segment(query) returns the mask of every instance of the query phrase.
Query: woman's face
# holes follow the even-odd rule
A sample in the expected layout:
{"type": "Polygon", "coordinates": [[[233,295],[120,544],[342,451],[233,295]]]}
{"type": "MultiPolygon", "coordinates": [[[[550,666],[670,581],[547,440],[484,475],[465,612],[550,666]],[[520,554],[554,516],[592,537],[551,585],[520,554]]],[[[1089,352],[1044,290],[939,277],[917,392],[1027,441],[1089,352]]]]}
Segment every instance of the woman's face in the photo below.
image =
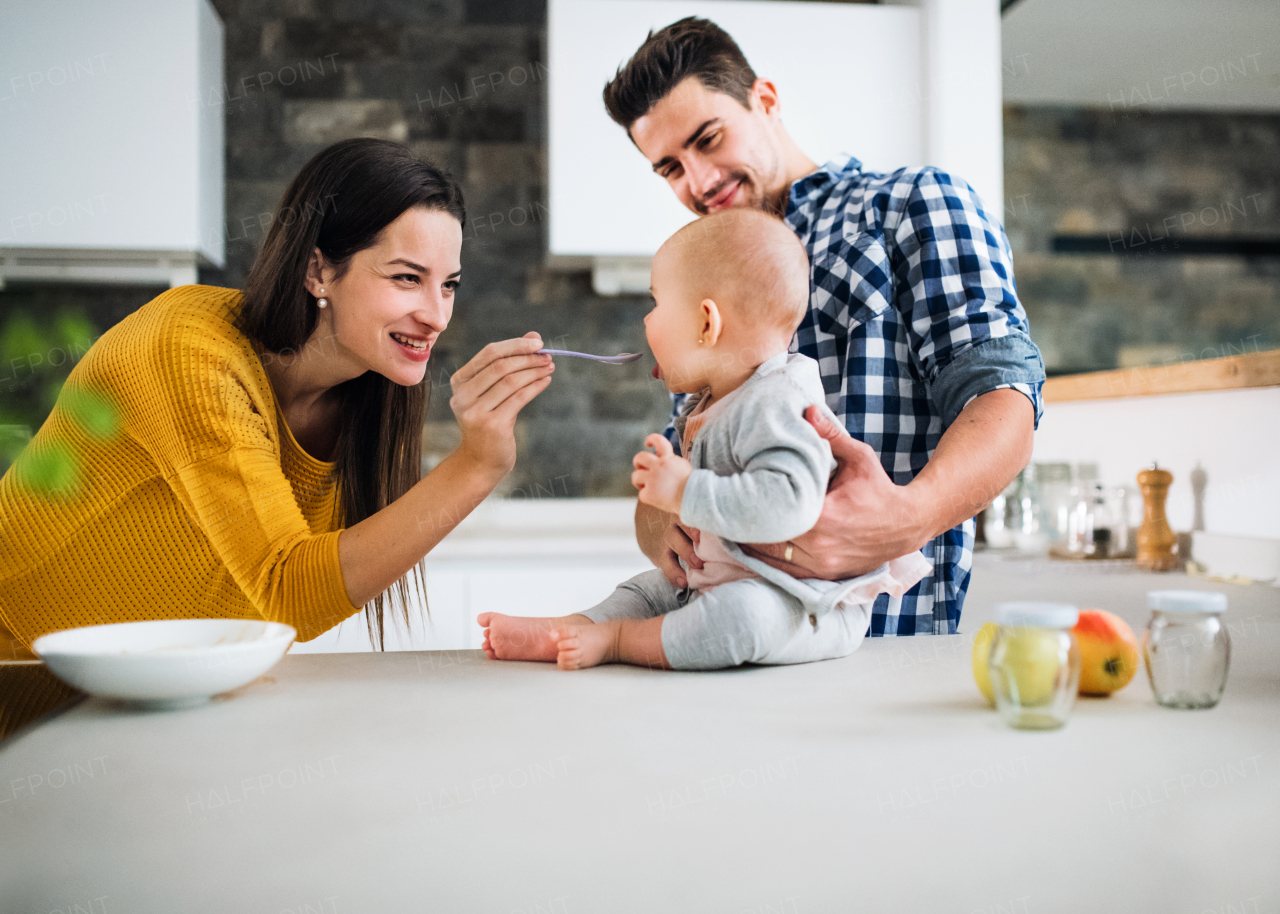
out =
{"type": "Polygon", "coordinates": [[[321,312],[315,343],[360,373],[372,369],[398,385],[411,386],[422,382],[431,348],[450,320],[460,273],[461,224],[448,212],[417,207],[407,210],[383,230],[374,245],[353,255],[342,278],[334,278],[335,270],[326,264],[312,271],[307,288],[315,297],[328,299],[330,305],[321,312]]]}

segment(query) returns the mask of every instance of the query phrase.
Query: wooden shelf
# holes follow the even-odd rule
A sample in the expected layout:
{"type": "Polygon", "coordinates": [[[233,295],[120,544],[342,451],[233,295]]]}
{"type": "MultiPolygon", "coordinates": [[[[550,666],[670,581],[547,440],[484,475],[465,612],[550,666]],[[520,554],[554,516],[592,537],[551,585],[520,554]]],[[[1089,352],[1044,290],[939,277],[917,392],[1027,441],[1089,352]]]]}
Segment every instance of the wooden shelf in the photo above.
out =
{"type": "Polygon", "coordinates": [[[1043,393],[1046,402],[1065,402],[1257,387],[1280,386],[1280,349],[1214,359],[1182,362],[1170,365],[1096,372],[1051,378],[1044,384],[1043,393]]]}

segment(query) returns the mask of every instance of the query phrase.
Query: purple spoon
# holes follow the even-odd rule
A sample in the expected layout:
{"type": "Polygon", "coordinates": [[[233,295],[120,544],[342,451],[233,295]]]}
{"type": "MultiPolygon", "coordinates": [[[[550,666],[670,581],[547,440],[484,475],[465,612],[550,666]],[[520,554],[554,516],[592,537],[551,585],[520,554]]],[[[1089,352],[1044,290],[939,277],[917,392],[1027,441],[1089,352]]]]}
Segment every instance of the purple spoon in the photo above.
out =
{"type": "Polygon", "coordinates": [[[603,356],[570,351],[545,348],[538,350],[538,354],[559,355],[575,357],[611,364],[623,364],[633,362],[641,358],[643,354],[635,353],[622,353],[615,356],[603,356]]]}

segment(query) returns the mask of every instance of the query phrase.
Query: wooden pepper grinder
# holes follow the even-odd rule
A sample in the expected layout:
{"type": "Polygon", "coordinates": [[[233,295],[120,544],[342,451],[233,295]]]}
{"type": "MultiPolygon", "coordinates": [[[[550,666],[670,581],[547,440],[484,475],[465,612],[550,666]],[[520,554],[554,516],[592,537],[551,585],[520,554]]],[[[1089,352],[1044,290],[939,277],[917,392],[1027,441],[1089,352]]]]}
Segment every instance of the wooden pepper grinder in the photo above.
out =
{"type": "Polygon", "coordinates": [[[1174,551],[1177,540],[1167,521],[1166,512],[1166,502],[1169,486],[1173,479],[1172,474],[1153,463],[1152,467],[1136,474],[1144,500],[1144,516],[1137,533],[1137,566],[1145,570],[1163,572],[1179,568],[1179,560],[1174,551]]]}

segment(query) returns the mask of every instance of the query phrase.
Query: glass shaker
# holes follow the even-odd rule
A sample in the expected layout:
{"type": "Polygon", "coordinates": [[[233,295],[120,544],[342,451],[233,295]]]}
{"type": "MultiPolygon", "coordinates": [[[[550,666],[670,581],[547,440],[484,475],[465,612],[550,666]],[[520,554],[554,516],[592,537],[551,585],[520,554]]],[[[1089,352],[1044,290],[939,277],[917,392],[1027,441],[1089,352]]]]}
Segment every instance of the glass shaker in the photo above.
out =
{"type": "Polygon", "coordinates": [[[1091,500],[1084,525],[1083,544],[1084,554],[1092,558],[1108,558],[1113,544],[1113,520],[1110,507],[1107,502],[1106,487],[1101,483],[1093,483],[1091,500]]]}
{"type": "Polygon", "coordinates": [[[1136,530],[1141,518],[1133,518],[1133,507],[1141,508],[1141,502],[1132,486],[1122,485],[1109,490],[1107,502],[1111,517],[1111,530],[1109,556],[1115,558],[1128,558],[1136,555],[1136,530]]]}
{"type": "Polygon", "coordinates": [[[1076,465],[1074,475],[1076,481],[1071,487],[1069,496],[1070,512],[1066,518],[1065,533],[1065,544],[1068,552],[1090,556],[1094,555],[1094,545],[1092,520],[1096,505],[1097,477],[1097,464],[1081,463],[1076,465]]]}
{"type": "Polygon", "coordinates": [[[988,660],[988,670],[998,710],[1009,726],[1021,729],[1051,729],[1063,726],[1067,721],[1076,698],[1081,667],[1081,656],[1072,631],[1078,619],[1078,608],[1065,604],[1034,602],[999,603],[995,609],[996,630],[988,660]]]}
{"type": "Polygon", "coordinates": [[[1150,591],[1147,596],[1152,616],[1143,637],[1143,654],[1148,675],[1156,701],[1163,706],[1184,709],[1211,708],[1219,702],[1225,686],[1230,661],[1230,637],[1220,617],[1227,607],[1226,595],[1215,591],[1150,591]]]}

